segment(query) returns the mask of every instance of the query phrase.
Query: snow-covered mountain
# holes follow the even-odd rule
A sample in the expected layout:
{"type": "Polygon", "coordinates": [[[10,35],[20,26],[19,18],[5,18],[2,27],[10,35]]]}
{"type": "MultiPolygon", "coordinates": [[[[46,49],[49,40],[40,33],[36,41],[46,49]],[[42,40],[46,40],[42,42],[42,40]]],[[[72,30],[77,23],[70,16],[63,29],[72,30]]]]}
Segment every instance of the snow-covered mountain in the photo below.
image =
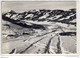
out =
{"type": "Polygon", "coordinates": [[[54,22],[59,22],[67,24],[76,25],[76,9],[71,9],[64,11],[66,10],[49,10],[42,9],[38,10],[34,10],[26,11],[22,13],[16,13],[16,12],[12,10],[9,12],[5,14],[4,15],[9,18],[17,21],[19,20],[20,21],[25,21],[26,23],[27,20],[36,21],[41,21],[54,22]]]}
{"type": "Polygon", "coordinates": [[[2,31],[2,35],[4,39],[3,40],[4,45],[5,43],[4,47],[6,44],[10,44],[10,48],[5,48],[6,51],[3,51],[3,53],[9,53],[11,54],[15,52],[13,51],[17,51],[14,53],[38,53],[36,54],[41,53],[41,54],[45,53],[56,54],[66,53],[64,54],[71,53],[76,53],[76,9],[74,8],[75,9],[63,10],[57,9],[53,10],[45,9],[41,9],[35,10],[37,9],[27,11],[20,13],[18,13],[12,10],[11,11],[6,13],[2,15],[2,27],[3,27],[2,31]],[[14,43],[15,41],[15,45],[14,43]],[[19,45],[20,44],[22,45],[19,45]],[[12,45],[14,46],[11,46],[12,45]]]}

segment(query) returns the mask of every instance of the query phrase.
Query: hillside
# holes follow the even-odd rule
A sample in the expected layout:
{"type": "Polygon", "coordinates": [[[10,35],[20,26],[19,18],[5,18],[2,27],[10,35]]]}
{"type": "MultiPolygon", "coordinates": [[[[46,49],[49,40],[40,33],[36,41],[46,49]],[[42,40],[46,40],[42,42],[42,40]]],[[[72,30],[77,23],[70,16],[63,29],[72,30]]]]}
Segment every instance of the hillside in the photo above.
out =
{"type": "Polygon", "coordinates": [[[18,13],[12,10],[9,12],[2,14],[2,45],[3,43],[2,48],[2,53],[13,54],[68,54],[72,53],[72,54],[76,53],[76,9],[63,10],[57,9],[53,10],[45,9],[37,9],[39,10],[33,9],[35,10],[31,10],[20,13],[18,13]]]}

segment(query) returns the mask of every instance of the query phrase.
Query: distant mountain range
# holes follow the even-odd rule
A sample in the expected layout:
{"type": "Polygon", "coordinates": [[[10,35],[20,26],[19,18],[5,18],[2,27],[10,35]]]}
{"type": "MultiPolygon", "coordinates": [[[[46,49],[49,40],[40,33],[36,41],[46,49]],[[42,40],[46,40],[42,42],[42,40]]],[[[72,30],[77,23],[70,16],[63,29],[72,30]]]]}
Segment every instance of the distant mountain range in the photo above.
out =
{"type": "Polygon", "coordinates": [[[44,22],[44,21],[49,22],[57,22],[67,24],[76,26],[76,9],[62,10],[57,9],[55,10],[51,10],[41,9],[37,10],[33,9],[35,10],[31,10],[20,13],[18,13],[12,10],[11,11],[4,14],[2,16],[3,19],[13,23],[24,27],[27,26],[29,28],[35,28],[36,29],[41,28],[45,29],[44,26],[37,24],[27,22],[27,21],[31,21],[44,22]]]}

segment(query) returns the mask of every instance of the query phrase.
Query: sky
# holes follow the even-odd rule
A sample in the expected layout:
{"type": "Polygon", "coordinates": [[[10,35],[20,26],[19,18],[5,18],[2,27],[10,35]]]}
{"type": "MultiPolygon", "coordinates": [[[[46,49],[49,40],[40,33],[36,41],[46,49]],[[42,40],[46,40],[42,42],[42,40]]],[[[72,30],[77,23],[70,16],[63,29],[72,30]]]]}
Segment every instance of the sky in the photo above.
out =
{"type": "Polygon", "coordinates": [[[9,12],[11,10],[13,10],[17,12],[23,12],[28,10],[39,9],[49,9],[53,10],[56,9],[60,9],[67,10],[72,8],[76,8],[76,2],[74,1],[73,3],[72,1],[70,2],[71,1],[67,2],[69,1],[65,2],[66,1],[62,2],[61,1],[59,2],[55,1],[57,2],[53,1],[50,2],[48,1],[49,2],[45,1],[42,2],[41,0],[40,2],[38,1],[31,2],[29,1],[25,2],[27,1],[24,2],[2,2],[2,13],[9,12]]]}

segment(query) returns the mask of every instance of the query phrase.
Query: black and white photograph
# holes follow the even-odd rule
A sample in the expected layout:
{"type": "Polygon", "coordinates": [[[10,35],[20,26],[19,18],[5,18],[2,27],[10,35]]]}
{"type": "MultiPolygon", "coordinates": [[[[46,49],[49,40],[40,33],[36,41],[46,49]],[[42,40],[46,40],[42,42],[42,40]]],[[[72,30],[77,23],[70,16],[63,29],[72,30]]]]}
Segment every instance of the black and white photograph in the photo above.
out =
{"type": "Polygon", "coordinates": [[[3,1],[1,7],[2,5],[2,20],[1,18],[2,25],[1,29],[2,34],[1,37],[2,35],[1,41],[2,39],[1,49],[2,49],[1,53],[4,54],[76,54],[77,52],[77,43],[76,32],[77,34],[76,29],[76,10],[77,12],[76,7],[76,1],[20,1],[22,2],[16,1],[3,1]]]}

